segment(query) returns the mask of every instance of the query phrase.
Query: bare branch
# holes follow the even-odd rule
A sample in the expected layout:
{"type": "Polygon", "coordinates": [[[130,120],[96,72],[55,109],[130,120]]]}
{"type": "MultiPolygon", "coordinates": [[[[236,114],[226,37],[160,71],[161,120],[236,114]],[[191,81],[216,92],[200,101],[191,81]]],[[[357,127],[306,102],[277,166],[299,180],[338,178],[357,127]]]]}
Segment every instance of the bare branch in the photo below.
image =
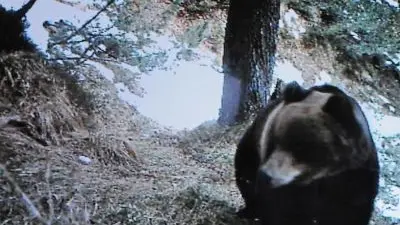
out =
{"type": "Polygon", "coordinates": [[[32,7],[36,1],[37,0],[30,0],[30,1],[19,9],[15,14],[20,18],[24,17],[26,14],[32,7]]]}
{"type": "Polygon", "coordinates": [[[57,45],[59,44],[63,44],[67,42],[72,38],[79,33],[89,24],[94,20],[103,12],[112,4],[116,1],[115,0],[111,0],[99,11],[90,19],[86,22],[78,29],[69,36],[63,40],[52,44],[51,46],[57,45]]]}
{"type": "Polygon", "coordinates": [[[4,177],[12,187],[13,190],[20,198],[25,207],[33,219],[37,219],[39,221],[43,224],[48,224],[44,218],[43,218],[38,210],[33,203],[29,198],[21,189],[14,179],[11,176],[4,165],[0,163],[0,176],[4,177]]]}
{"type": "Polygon", "coordinates": [[[48,151],[47,155],[46,170],[45,175],[45,179],[48,191],[47,202],[49,209],[48,224],[52,224],[52,222],[54,214],[54,205],[51,191],[50,180],[51,173],[50,162],[50,156],[48,151]]]}
{"type": "Polygon", "coordinates": [[[65,60],[78,61],[84,59],[88,60],[89,59],[94,61],[98,61],[113,62],[119,62],[116,60],[108,59],[104,59],[96,57],[92,57],[92,59],[89,55],[88,57],[62,57],[47,59],[50,61],[54,61],[61,60],[61,61],[65,60]]]}

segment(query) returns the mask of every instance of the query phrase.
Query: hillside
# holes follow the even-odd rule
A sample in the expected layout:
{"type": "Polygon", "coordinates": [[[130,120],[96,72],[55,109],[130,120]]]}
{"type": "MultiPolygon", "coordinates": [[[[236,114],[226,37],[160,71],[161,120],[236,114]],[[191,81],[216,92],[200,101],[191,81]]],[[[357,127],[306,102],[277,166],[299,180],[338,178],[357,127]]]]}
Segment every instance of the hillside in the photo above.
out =
{"type": "MultiPolygon", "coordinates": [[[[224,225],[247,224],[235,217],[234,212],[243,204],[235,184],[233,173],[233,157],[236,143],[247,124],[227,129],[215,124],[222,91],[222,75],[221,70],[226,2],[208,0],[201,3],[194,1],[117,1],[81,30],[77,29],[103,8],[107,1],[48,0],[37,2],[27,15],[28,23],[27,34],[49,60],[45,61],[35,54],[19,53],[0,55],[0,161],[6,168],[0,168],[0,224],[207,224],[224,225]]],[[[389,225],[400,223],[400,172],[399,165],[400,91],[400,10],[395,2],[359,1],[344,4],[342,0],[315,2],[314,1],[282,1],[280,38],[275,75],[285,81],[296,80],[305,86],[326,82],[340,86],[360,101],[368,117],[379,152],[382,170],[379,195],[372,224],[389,225]],[[383,17],[379,32],[375,33],[377,17],[383,17]]],[[[25,2],[2,0],[0,4],[7,8],[20,6],[25,2]]]]}

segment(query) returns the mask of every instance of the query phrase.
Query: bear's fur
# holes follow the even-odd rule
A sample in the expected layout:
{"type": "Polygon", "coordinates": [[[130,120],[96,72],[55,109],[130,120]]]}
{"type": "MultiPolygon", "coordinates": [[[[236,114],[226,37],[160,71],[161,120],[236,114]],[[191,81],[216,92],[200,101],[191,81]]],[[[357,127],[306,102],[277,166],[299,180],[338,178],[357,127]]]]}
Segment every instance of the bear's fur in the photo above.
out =
{"type": "Polygon", "coordinates": [[[236,181],[245,203],[245,207],[238,212],[238,216],[246,218],[259,218],[264,225],[368,225],[374,206],[374,201],[378,192],[379,166],[375,145],[365,115],[356,100],[346,94],[337,87],[326,84],[305,89],[299,86],[295,81],[286,85],[280,97],[271,101],[265,109],[258,115],[239,142],[235,158],[235,169],[236,181]]]}

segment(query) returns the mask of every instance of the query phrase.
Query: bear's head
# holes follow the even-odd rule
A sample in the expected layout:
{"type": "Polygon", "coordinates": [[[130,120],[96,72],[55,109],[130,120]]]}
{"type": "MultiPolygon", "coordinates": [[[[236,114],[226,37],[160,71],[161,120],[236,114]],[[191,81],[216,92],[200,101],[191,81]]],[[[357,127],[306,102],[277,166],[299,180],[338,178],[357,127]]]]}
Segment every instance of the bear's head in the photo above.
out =
{"type": "Polygon", "coordinates": [[[336,87],[327,84],[306,89],[299,86],[296,82],[291,82],[284,89],[280,101],[271,112],[268,117],[261,134],[259,153],[261,159],[259,173],[269,178],[273,188],[293,183],[298,184],[306,184],[320,178],[337,174],[344,170],[362,166],[369,157],[374,157],[374,151],[370,151],[375,148],[370,132],[368,123],[361,109],[355,100],[336,87]]]}

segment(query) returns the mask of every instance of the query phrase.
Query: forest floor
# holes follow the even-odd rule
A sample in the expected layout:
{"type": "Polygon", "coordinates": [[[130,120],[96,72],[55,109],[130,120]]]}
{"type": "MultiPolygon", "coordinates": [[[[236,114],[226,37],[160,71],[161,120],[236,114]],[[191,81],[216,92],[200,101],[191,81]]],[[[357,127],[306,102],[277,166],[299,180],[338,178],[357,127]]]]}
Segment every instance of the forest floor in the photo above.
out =
{"type": "MultiPolygon", "coordinates": [[[[37,224],[50,221],[54,224],[184,224],[220,225],[251,224],[247,221],[238,219],[233,213],[244,204],[235,185],[233,170],[233,159],[236,144],[248,123],[227,129],[211,123],[206,123],[192,130],[177,132],[155,122],[121,100],[118,88],[99,71],[83,67],[80,72],[91,78],[81,83],[84,90],[91,94],[91,110],[85,111],[72,104],[67,95],[50,95],[44,90],[48,88],[54,93],[64,93],[62,84],[32,90],[35,98],[27,98],[24,105],[11,105],[7,91],[1,93],[0,106],[11,110],[3,110],[0,119],[0,161],[7,166],[8,175],[0,177],[0,224],[37,224]],[[30,134],[27,130],[10,124],[16,117],[18,121],[27,121],[35,128],[39,127],[46,132],[30,134]],[[31,116],[32,112],[38,113],[40,120],[31,116]],[[33,215],[43,221],[29,220],[33,215]],[[32,200],[32,205],[27,204],[26,198],[32,200]],[[39,137],[46,145],[32,137],[39,137]],[[49,100],[58,104],[49,105],[49,100]]],[[[388,76],[378,76],[380,70],[363,65],[349,73],[348,63],[343,63],[342,55],[332,47],[312,46],[304,45],[301,38],[293,36],[301,26],[307,27],[308,20],[300,18],[295,20],[295,26],[290,25],[293,21],[288,17],[282,16],[283,27],[278,48],[278,62],[289,62],[302,72],[305,87],[321,79],[321,74],[329,74],[331,82],[340,86],[363,102],[376,115],[400,116],[400,91],[398,79],[388,76]]],[[[216,64],[221,63],[224,24],[226,20],[224,11],[216,10],[204,16],[188,13],[187,8],[178,8],[178,16],[168,21],[157,15],[176,10],[168,1],[147,1],[131,9],[137,14],[137,24],[147,23],[154,27],[165,27],[181,41],[200,48],[210,49],[217,54],[216,64]]],[[[400,222],[395,214],[390,214],[400,202],[400,171],[397,166],[400,162],[398,136],[387,137],[376,130],[375,135],[382,167],[381,185],[375,213],[370,225],[391,225],[400,222]]],[[[26,73],[33,77],[39,75],[35,71],[50,72],[42,68],[26,67],[26,73]]],[[[287,8],[282,6],[282,15],[294,14],[287,8]]],[[[137,87],[134,92],[144,91],[137,87]]],[[[17,55],[13,60],[18,61],[17,55]]],[[[12,91],[13,87],[6,89],[12,91]]]]}

